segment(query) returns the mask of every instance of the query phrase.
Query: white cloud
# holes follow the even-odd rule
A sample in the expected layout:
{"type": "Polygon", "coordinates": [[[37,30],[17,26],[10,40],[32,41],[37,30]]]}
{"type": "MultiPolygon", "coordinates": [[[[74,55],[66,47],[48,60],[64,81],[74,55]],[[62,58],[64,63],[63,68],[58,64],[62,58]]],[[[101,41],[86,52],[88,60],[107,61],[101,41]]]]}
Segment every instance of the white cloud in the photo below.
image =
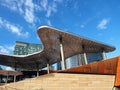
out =
{"type": "Polygon", "coordinates": [[[47,9],[47,12],[46,17],[50,17],[52,12],[56,12],[57,11],[56,7],[57,7],[55,2],[53,2],[51,6],[50,4],[47,9]]]}
{"type": "Polygon", "coordinates": [[[7,45],[3,46],[0,46],[0,53],[11,53],[12,54],[14,49],[14,45],[10,45],[6,46],[7,45]]]}
{"type": "Polygon", "coordinates": [[[97,26],[98,29],[106,29],[107,27],[108,22],[109,24],[109,19],[102,19],[98,25],[97,26]]]}
{"type": "Polygon", "coordinates": [[[4,24],[7,29],[13,33],[17,34],[19,37],[21,34],[21,33],[20,29],[17,29],[19,28],[7,22],[8,23],[4,24]]]}
{"type": "Polygon", "coordinates": [[[82,25],[79,26],[82,28],[84,28],[86,26],[82,24],[82,25]]]}
{"type": "Polygon", "coordinates": [[[49,0],[41,0],[40,5],[41,5],[41,9],[46,12],[46,17],[48,17],[48,19],[51,15],[53,13],[57,12],[57,4],[62,2],[62,0],[54,0],[50,2],[47,1],[49,0]]]}
{"type": "Polygon", "coordinates": [[[45,13],[45,15],[48,19],[53,13],[57,12],[57,4],[62,2],[64,0],[53,0],[48,2],[48,0],[35,0],[37,1],[34,1],[38,3],[34,3],[33,0],[2,0],[1,3],[1,5],[7,7],[7,8],[20,14],[25,20],[27,22],[31,24],[33,24],[38,21],[40,21],[40,20],[35,14],[35,12],[40,13],[42,12],[40,11],[44,11],[45,13]]]}
{"type": "Polygon", "coordinates": [[[52,26],[51,21],[49,20],[47,20],[47,24],[50,26],[52,26]]]}
{"type": "Polygon", "coordinates": [[[5,46],[7,50],[12,51],[13,51],[15,46],[13,45],[9,46],[5,46]]]}
{"type": "Polygon", "coordinates": [[[6,67],[5,70],[12,71],[16,71],[11,67],[6,67]]]}
{"type": "Polygon", "coordinates": [[[0,47],[0,52],[3,53],[9,53],[9,52],[5,47],[1,46],[0,47]]]}
{"type": "Polygon", "coordinates": [[[1,18],[0,19],[0,28],[1,26],[2,24],[3,26],[3,22],[1,18]]]}
{"type": "Polygon", "coordinates": [[[24,10],[26,11],[25,14],[25,16],[24,17],[27,22],[32,23],[34,22],[34,17],[33,12],[32,12],[28,9],[24,10]]]}
{"type": "Polygon", "coordinates": [[[34,10],[34,5],[32,1],[33,0],[26,0],[25,4],[25,8],[24,17],[26,21],[30,23],[34,23],[35,19],[34,10]]]}
{"type": "Polygon", "coordinates": [[[42,8],[44,8],[44,10],[47,10],[48,2],[47,0],[41,0],[40,5],[41,3],[42,8]]]}
{"type": "Polygon", "coordinates": [[[17,10],[16,3],[14,0],[8,1],[10,0],[4,0],[0,2],[2,3],[1,4],[6,7],[14,11],[16,11],[17,10]]]}
{"type": "Polygon", "coordinates": [[[23,28],[17,25],[15,25],[11,23],[6,20],[3,20],[0,16],[0,27],[4,27],[5,28],[9,30],[7,31],[11,31],[10,32],[15,34],[19,36],[28,37],[29,33],[28,32],[24,32],[23,34],[22,29],[23,28]]]}
{"type": "Polygon", "coordinates": [[[26,21],[27,22],[33,24],[34,23],[36,19],[34,13],[35,6],[32,1],[33,0],[10,0],[12,1],[7,0],[3,0],[2,2],[1,0],[1,4],[11,10],[19,13],[23,16],[26,21]]]}

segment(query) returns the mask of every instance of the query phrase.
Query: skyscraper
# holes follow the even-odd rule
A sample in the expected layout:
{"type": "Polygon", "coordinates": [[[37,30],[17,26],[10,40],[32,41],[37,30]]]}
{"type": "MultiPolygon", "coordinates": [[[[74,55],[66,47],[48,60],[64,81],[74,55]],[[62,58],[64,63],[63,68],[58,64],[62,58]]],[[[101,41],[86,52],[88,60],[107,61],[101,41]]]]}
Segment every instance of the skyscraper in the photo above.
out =
{"type": "Polygon", "coordinates": [[[14,55],[26,55],[31,54],[35,52],[37,52],[43,49],[42,46],[42,44],[26,43],[27,42],[16,41],[16,44],[14,48],[14,55]]]}

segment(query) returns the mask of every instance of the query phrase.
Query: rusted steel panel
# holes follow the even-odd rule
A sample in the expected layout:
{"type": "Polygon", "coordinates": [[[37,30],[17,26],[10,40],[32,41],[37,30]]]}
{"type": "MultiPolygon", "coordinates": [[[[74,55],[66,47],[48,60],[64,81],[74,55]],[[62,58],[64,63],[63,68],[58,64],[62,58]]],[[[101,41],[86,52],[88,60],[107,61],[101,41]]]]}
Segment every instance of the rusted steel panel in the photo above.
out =
{"type": "Polygon", "coordinates": [[[120,86],[120,57],[119,55],[118,60],[117,68],[116,75],[115,86],[120,86]]]}
{"type": "Polygon", "coordinates": [[[115,75],[116,73],[117,66],[117,62],[118,58],[116,57],[114,58],[109,59],[96,62],[95,62],[85,65],[72,68],[62,71],[59,72],[63,73],[87,73],[98,74],[102,74],[115,75]]]}
{"type": "Polygon", "coordinates": [[[95,62],[85,65],[72,68],[62,71],[59,72],[62,73],[84,73],[89,74],[87,73],[92,74],[100,74],[115,75],[116,76],[115,81],[114,87],[115,86],[120,86],[120,56],[117,57],[101,61],[95,62]]]}

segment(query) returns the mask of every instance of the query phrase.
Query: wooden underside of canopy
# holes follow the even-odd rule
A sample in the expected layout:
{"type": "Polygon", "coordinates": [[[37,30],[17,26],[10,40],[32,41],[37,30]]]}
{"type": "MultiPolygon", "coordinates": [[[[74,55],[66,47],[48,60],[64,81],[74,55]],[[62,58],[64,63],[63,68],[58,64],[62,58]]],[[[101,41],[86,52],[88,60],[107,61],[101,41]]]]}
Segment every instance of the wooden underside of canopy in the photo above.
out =
{"type": "Polygon", "coordinates": [[[64,57],[65,59],[71,56],[82,53],[86,52],[87,53],[99,53],[104,51],[105,52],[110,52],[115,50],[115,47],[107,45],[103,43],[98,42],[82,37],[78,36],[65,32],[62,31],[57,29],[45,26],[43,26],[39,28],[37,33],[41,40],[43,44],[44,48],[43,50],[30,55],[22,56],[11,55],[5,54],[0,54],[0,64],[9,66],[14,67],[26,69],[37,69],[41,68],[46,67],[47,64],[51,64],[56,63],[56,62],[61,61],[60,48],[60,44],[64,45],[63,46],[64,57]]]}

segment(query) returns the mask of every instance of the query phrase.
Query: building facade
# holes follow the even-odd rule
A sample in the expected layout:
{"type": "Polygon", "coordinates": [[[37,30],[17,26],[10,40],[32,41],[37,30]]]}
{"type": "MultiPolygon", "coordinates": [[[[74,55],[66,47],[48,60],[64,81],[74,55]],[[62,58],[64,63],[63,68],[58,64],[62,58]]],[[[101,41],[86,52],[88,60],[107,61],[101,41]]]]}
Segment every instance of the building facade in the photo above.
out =
{"type": "MultiPolygon", "coordinates": [[[[16,41],[16,44],[14,48],[14,55],[26,55],[31,54],[35,52],[37,52],[43,49],[43,48],[42,44],[37,44],[29,43],[18,41],[16,41]]],[[[77,54],[79,55],[75,55],[66,59],[65,62],[66,69],[82,65],[86,64],[84,56],[84,54],[77,54]]],[[[101,60],[105,59],[104,56],[106,56],[102,53],[86,53],[86,55],[87,63],[91,63],[92,62],[101,60]]],[[[58,62],[56,68],[58,69],[56,70],[61,70],[61,62],[58,62]]]]}
{"type": "MultiPolygon", "coordinates": [[[[104,53],[86,53],[85,57],[84,54],[81,54],[75,55],[66,59],[65,61],[65,65],[66,69],[74,67],[79,66],[93,62],[98,61],[105,59],[106,59],[105,55],[106,57],[106,53],[102,52],[104,53]],[[85,62],[85,58],[86,56],[86,61],[88,62],[85,62]]],[[[58,62],[57,65],[57,70],[61,70],[61,62],[58,62]]]]}
{"type": "Polygon", "coordinates": [[[75,66],[87,64],[92,62],[99,61],[105,59],[103,55],[103,53],[86,53],[86,57],[87,63],[85,61],[84,54],[79,54],[67,59],[66,62],[66,68],[77,67],[75,66]]]}
{"type": "Polygon", "coordinates": [[[16,41],[16,44],[14,48],[14,55],[26,55],[34,53],[39,51],[43,49],[42,46],[42,44],[26,43],[27,42],[16,41]]]}

